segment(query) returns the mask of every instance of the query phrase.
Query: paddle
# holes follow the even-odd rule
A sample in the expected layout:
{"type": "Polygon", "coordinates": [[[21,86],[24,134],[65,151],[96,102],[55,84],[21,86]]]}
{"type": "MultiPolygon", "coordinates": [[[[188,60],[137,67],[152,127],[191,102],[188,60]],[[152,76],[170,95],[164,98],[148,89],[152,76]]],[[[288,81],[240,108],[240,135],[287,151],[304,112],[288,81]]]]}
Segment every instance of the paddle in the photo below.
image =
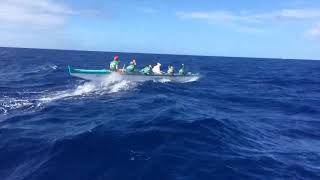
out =
{"type": "Polygon", "coordinates": [[[123,73],[125,70],[126,63],[125,65],[124,63],[124,65],[121,72],[123,73]]]}

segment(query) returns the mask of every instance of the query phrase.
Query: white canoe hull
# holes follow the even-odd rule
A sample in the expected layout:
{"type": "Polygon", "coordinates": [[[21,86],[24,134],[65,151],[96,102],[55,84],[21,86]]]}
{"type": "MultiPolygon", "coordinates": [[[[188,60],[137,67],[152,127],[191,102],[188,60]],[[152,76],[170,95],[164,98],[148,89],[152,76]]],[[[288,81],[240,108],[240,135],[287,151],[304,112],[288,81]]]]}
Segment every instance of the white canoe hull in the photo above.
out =
{"type": "Polygon", "coordinates": [[[122,74],[115,72],[114,72],[110,74],[92,74],[74,73],[70,73],[72,76],[87,80],[94,81],[104,81],[109,79],[122,80],[132,81],[136,82],[151,81],[162,81],[167,82],[165,81],[172,82],[190,82],[195,81],[199,79],[199,75],[187,75],[183,76],[177,75],[173,76],[165,75],[140,75],[136,74],[130,75],[126,74],[122,74]]]}

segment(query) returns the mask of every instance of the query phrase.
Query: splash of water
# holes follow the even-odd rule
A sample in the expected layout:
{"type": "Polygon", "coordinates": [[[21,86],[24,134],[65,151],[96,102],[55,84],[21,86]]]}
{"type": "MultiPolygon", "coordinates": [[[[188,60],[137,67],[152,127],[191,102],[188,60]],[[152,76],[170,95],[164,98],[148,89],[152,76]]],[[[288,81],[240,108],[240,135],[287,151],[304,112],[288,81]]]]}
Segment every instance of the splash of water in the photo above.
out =
{"type": "Polygon", "coordinates": [[[108,78],[104,79],[101,81],[92,81],[79,85],[74,89],[57,92],[55,92],[40,98],[40,101],[44,102],[48,102],[61,99],[66,98],[77,96],[79,97],[83,96],[96,95],[101,95],[119,92],[120,91],[133,89],[138,84],[133,82],[124,80],[119,75],[115,74],[108,76],[108,78]]]}
{"type": "Polygon", "coordinates": [[[32,100],[24,99],[8,98],[8,97],[1,100],[0,101],[0,115],[1,113],[5,115],[9,113],[8,112],[16,109],[20,109],[25,108],[29,109],[37,105],[33,103],[32,100]]]}
{"type": "Polygon", "coordinates": [[[137,83],[129,81],[123,80],[120,76],[115,74],[101,81],[95,81],[85,82],[84,84],[76,85],[74,88],[61,91],[51,92],[46,91],[38,92],[31,97],[27,99],[19,98],[21,99],[7,97],[0,100],[0,114],[7,115],[11,111],[19,109],[24,109],[33,110],[43,106],[45,104],[62,99],[68,98],[72,98],[77,97],[75,98],[90,96],[94,96],[120,92],[121,91],[126,91],[132,89],[136,87],[137,83]],[[40,96],[38,94],[46,94],[40,96]]]}
{"type": "Polygon", "coordinates": [[[45,71],[54,71],[58,69],[58,66],[54,64],[48,64],[44,65],[38,68],[37,70],[38,72],[45,71]]]}
{"type": "MultiPolygon", "coordinates": [[[[37,92],[33,98],[23,99],[7,98],[0,101],[0,113],[7,115],[9,112],[13,110],[27,108],[27,109],[38,108],[42,106],[47,103],[48,103],[62,99],[77,97],[75,98],[90,96],[103,95],[112,93],[116,93],[122,91],[127,91],[133,89],[140,83],[147,80],[141,79],[137,81],[131,81],[123,79],[122,76],[116,73],[113,73],[105,78],[98,81],[91,81],[78,85],[71,89],[63,90],[64,91],[49,92],[46,90],[41,92],[37,92]],[[46,95],[40,96],[36,94],[42,94],[42,93],[46,95]]],[[[153,82],[167,83],[172,81],[169,79],[163,78],[164,79],[159,79],[153,82]]],[[[187,81],[180,82],[182,83],[197,81],[200,77],[195,77],[187,81]]],[[[57,68],[56,66],[52,68],[53,70],[57,68]]]]}
{"type": "Polygon", "coordinates": [[[169,79],[164,78],[162,79],[152,81],[154,82],[167,83],[172,81],[169,79]]]}
{"type": "Polygon", "coordinates": [[[199,80],[200,78],[200,76],[196,76],[194,77],[193,77],[187,81],[183,82],[184,83],[194,82],[199,80]]]}

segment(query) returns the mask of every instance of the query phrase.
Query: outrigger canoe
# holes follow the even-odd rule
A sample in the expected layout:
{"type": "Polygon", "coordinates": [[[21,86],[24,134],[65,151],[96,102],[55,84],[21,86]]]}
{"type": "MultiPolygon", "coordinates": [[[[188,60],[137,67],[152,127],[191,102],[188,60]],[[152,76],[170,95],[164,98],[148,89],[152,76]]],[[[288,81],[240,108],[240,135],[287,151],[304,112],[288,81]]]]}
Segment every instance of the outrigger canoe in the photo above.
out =
{"type": "Polygon", "coordinates": [[[174,74],[174,75],[165,74],[157,75],[154,74],[148,75],[143,74],[138,71],[130,73],[128,72],[115,72],[110,70],[104,69],[79,69],[68,66],[69,74],[72,76],[87,80],[94,81],[102,81],[114,75],[119,77],[124,80],[133,81],[160,81],[162,80],[176,82],[188,82],[195,81],[199,79],[199,75],[195,74],[189,73],[185,75],[174,74]]]}

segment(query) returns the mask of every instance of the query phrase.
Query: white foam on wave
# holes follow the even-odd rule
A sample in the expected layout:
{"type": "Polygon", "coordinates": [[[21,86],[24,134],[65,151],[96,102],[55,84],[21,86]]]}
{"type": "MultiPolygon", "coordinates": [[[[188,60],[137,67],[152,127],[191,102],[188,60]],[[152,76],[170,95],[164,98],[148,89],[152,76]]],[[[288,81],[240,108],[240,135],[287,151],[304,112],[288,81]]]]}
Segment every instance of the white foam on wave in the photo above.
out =
{"type": "Polygon", "coordinates": [[[169,79],[163,78],[162,79],[154,80],[154,82],[166,83],[171,82],[173,82],[169,79]]]}
{"type": "Polygon", "coordinates": [[[115,84],[110,88],[109,92],[111,93],[115,93],[121,91],[129,90],[134,87],[135,87],[135,83],[131,83],[133,82],[122,80],[124,81],[118,82],[120,83],[115,84]]]}
{"type": "Polygon", "coordinates": [[[69,98],[79,98],[89,96],[100,96],[105,94],[116,93],[122,91],[126,91],[135,88],[137,83],[133,83],[129,81],[121,80],[117,82],[113,81],[114,82],[87,82],[83,84],[77,86],[73,89],[48,93],[49,92],[43,92],[46,94],[41,96],[32,97],[26,100],[25,99],[7,98],[0,100],[0,114],[7,115],[11,111],[21,109],[35,110],[39,108],[48,103],[62,99],[69,98]]]}
{"type": "Polygon", "coordinates": [[[62,99],[69,98],[79,98],[89,96],[98,96],[112,93],[116,93],[122,91],[127,91],[133,89],[137,86],[137,83],[121,79],[121,76],[115,74],[107,78],[100,81],[91,81],[76,85],[74,88],[69,89],[60,91],[50,92],[47,90],[33,93],[27,92],[33,95],[27,99],[19,98],[21,99],[6,97],[0,100],[0,114],[7,115],[10,111],[20,109],[26,108],[29,110],[34,110],[39,108],[48,103],[62,99]]]}
{"type": "Polygon", "coordinates": [[[184,83],[194,82],[199,80],[200,78],[200,76],[196,76],[194,77],[193,77],[187,81],[183,82],[184,83]]]}
{"type": "MultiPolygon", "coordinates": [[[[24,74],[33,73],[39,73],[44,71],[46,72],[50,71],[50,72],[54,71],[58,69],[58,66],[53,64],[46,64],[44,65],[36,66],[33,68],[24,69],[21,73],[18,74],[19,75],[23,76],[24,74]]],[[[6,76],[10,76],[17,75],[17,74],[16,72],[5,72],[4,75],[6,76]]],[[[0,74],[2,74],[1,71],[0,74]]]]}
{"type": "Polygon", "coordinates": [[[122,81],[121,76],[115,74],[110,76],[106,79],[105,79],[98,81],[92,81],[76,86],[74,89],[56,92],[50,94],[40,98],[40,101],[44,102],[48,102],[65,98],[76,97],[88,96],[93,95],[101,95],[113,93],[116,93],[120,91],[124,91],[132,89],[136,87],[137,83],[136,83],[129,81],[123,80],[122,81]]]}
{"type": "MultiPolygon", "coordinates": [[[[13,110],[25,108],[34,110],[42,106],[47,103],[58,100],[68,98],[82,98],[80,97],[103,95],[112,93],[116,93],[122,91],[126,91],[134,89],[138,84],[140,82],[149,81],[142,78],[135,77],[139,79],[128,80],[124,80],[121,75],[117,74],[118,73],[113,73],[104,79],[100,79],[97,81],[91,81],[87,82],[77,85],[73,88],[65,90],[60,91],[50,92],[47,90],[40,92],[31,93],[33,94],[31,98],[26,99],[20,98],[22,99],[11,98],[5,97],[7,98],[0,99],[0,114],[7,114],[13,110]],[[38,95],[40,94],[46,94],[44,95],[38,95]]],[[[184,83],[196,81],[200,78],[197,76],[186,81],[181,79],[180,83],[184,83]]],[[[153,81],[156,82],[165,83],[172,82],[170,79],[164,78],[153,81]]],[[[53,69],[58,68],[54,66],[53,69]]],[[[30,94],[30,92],[27,93],[30,94]]]]}
{"type": "Polygon", "coordinates": [[[2,114],[6,115],[8,112],[8,110],[3,107],[0,107],[0,116],[2,114]]]}
{"type": "Polygon", "coordinates": [[[89,93],[95,90],[96,88],[97,87],[93,84],[89,83],[86,83],[82,85],[78,85],[75,89],[71,90],[67,90],[55,92],[50,93],[40,98],[39,97],[39,101],[44,102],[44,103],[53,101],[65,98],[76,96],[81,96],[89,93]]]}
{"type": "Polygon", "coordinates": [[[55,70],[59,67],[56,65],[49,65],[49,67],[53,70],[55,70]]]}
{"type": "Polygon", "coordinates": [[[1,114],[5,114],[4,115],[8,114],[9,111],[17,109],[26,108],[32,108],[38,105],[34,103],[33,104],[32,100],[22,99],[10,98],[6,97],[6,98],[0,100],[0,110],[1,114]]]}
{"type": "Polygon", "coordinates": [[[11,99],[9,99],[1,100],[0,105],[1,103],[2,108],[13,109],[15,109],[23,107],[32,105],[34,103],[32,103],[27,100],[21,100],[13,98],[11,99]]]}
{"type": "Polygon", "coordinates": [[[49,64],[45,64],[39,67],[38,69],[41,70],[47,70],[45,71],[50,70],[55,70],[59,67],[57,65],[53,64],[49,63],[51,64],[47,63],[49,64]]]}

